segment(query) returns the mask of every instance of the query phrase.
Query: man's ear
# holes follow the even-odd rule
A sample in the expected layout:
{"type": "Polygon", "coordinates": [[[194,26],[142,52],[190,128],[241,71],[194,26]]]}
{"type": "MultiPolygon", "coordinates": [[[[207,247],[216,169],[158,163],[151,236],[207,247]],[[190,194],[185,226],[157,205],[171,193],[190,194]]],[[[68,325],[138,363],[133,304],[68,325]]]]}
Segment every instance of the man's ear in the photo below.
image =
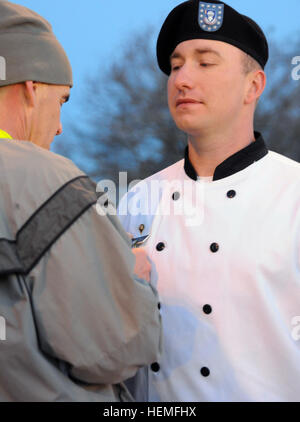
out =
{"type": "Polygon", "coordinates": [[[25,100],[28,106],[33,108],[36,104],[36,97],[37,83],[32,81],[28,81],[24,82],[24,90],[25,100]]]}
{"type": "Polygon", "coordinates": [[[266,84],[266,75],[264,71],[262,70],[257,70],[255,71],[250,73],[249,76],[249,83],[246,94],[245,99],[245,104],[250,104],[257,101],[258,99],[262,94],[265,88],[266,84]]]}

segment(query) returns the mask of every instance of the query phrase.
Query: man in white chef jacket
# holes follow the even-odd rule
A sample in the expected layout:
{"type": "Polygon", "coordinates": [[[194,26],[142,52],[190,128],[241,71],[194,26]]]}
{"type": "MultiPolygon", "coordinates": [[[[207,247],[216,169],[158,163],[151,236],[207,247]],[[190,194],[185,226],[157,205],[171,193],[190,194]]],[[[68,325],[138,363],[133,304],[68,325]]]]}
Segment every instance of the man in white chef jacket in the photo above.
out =
{"type": "Polygon", "coordinates": [[[152,281],[160,293],[164,332],[164,354],[159,362],[155,362],[137,377],[134,386],[137,400],[165,401],[299,401],[300,395],[300,164],[268,149],[261,134],[253,130],[254,111],[266,84],[264,69],[268,59],[268,44],[263,32],[254,21],[221,2],[190,0],[172,10],[163,25],[157,41],[157,56],[160,69],[168,76],[168,101],[171,114],[178,127],[187,134],[188,144],[183,159],[140,183],[125,196],[119,205],[119,216],[126,230],[136,238],[150,235],[144,243],[153,266],[152,281]]]}

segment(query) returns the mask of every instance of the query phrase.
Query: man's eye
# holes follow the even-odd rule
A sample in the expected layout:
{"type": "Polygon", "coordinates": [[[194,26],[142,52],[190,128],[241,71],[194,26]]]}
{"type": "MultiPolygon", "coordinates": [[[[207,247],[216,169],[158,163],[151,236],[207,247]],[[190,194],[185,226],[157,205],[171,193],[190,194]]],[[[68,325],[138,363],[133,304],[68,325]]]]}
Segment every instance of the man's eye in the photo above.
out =
{"type": "Polygon", "coordinates": [[[175,71],[179,69],[181,67],[178,65],[173,65],[171,68],[172,71],[175,71]]]}
{"type": "Polygon", "coordinates": [[[210,63],[203,62],[199,64],[201,65],[199,66],[206,67],[211,66],[214,64],[210,63]]]}

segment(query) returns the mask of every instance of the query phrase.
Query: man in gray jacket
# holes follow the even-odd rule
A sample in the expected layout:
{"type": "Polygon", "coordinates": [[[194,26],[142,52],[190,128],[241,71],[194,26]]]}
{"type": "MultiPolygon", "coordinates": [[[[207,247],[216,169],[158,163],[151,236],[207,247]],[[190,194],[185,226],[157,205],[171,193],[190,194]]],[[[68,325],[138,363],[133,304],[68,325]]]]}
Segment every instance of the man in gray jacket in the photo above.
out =
{"type": "Polygon", "coordinates": [[[71,67],[64,51],[52,32],[50,24],[40,16],[28,9],[2,0],[0,6],[0,54],[6,62],[6,79],[0,81],[0,182],[1,186],[0,207],[0,401],[129,401],[133,400],[121,381],[134,375],[138,368],[157,360],[160,350],[161,325],[157,294],[148,282],[150,268],[143,250],[136,250],[136,260],[130,249],[130,240],[116,218],[104,211],[110,207],[105,194],[96,195],[95,184],[70,161],[47,150],[55,135],[61,134],[60,107],[68,100],[72,79],[71,67]]]}

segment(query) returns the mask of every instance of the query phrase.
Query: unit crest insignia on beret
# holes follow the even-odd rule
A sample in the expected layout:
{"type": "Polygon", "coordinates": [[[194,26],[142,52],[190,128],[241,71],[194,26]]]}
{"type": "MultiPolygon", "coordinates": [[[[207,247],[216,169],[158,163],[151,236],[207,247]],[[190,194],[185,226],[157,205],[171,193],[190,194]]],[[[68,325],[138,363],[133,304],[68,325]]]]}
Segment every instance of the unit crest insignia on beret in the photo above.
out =
{"type": "Polygon", "coordinates": [[[224,4],[219,4],[207,3],[200,1],[199,4],[199,17],[198,21],[200,26],[202,30],[209,32],[214,32],[220,29],[222,25],[223,21],[224,13],[224,4]]]}

